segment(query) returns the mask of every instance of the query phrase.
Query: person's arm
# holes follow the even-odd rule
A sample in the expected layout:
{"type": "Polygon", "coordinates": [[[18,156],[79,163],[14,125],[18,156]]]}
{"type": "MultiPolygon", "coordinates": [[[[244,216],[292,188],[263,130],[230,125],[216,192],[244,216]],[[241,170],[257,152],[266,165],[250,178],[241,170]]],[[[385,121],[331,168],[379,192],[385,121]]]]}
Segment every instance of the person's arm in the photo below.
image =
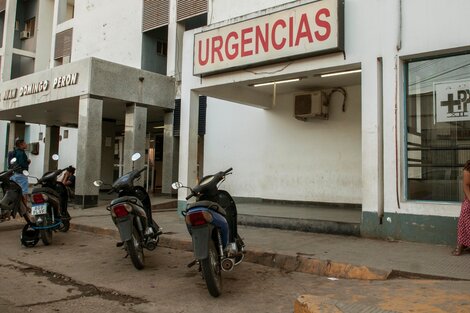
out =
{"type": "Polygon", "coordinates": [[[65,172],[62,178],[61,182],[66,185],[67,185],[68,180],[70,175],[68,171],[65,171],[65,172]]]}
{"type": "Polygon", "coordinates": [[[464,170],[463,173],[463,190],[466,198],[470,200],[470,171],[464,170]]]}

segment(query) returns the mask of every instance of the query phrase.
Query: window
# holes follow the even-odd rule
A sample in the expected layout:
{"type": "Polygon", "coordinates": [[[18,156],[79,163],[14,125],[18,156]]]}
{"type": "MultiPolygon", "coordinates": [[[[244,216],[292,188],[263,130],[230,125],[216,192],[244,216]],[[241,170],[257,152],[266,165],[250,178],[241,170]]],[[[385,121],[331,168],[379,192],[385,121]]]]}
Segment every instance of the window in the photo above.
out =
{"type": "Polygon", "coordinates": [[[28,32],[30,37],[34,37],[35,29],[35,17],[32,18],[27,20],[25,20],[25,26],[24,31],[28,32]]]}
{"type": "Polygon", "coordinates": [[[164,56],[167,56],[167,43],[162,41],[157,41],[156,46],[157,54],[164,56]]]}
{"type": "Polygon", "coordinates": [[[406,75],[407,90],[406,95],[406,158],[407,182],[406,195],[409,200],[452,201],[460,202],[463,197],[461,182],[463,165],[470,157],[470,54],[464,54],[409,62],[407,66],[406,75]]]}

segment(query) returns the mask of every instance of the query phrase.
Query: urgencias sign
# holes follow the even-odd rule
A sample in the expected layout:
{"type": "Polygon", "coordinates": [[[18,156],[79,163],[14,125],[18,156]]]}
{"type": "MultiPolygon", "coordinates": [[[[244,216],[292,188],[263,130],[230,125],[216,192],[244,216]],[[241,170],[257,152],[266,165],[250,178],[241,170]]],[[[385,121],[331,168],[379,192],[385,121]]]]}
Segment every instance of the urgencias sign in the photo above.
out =
{"type": "Polygon", "coordinates": [[[343,22],[344,0],[323,0],[294,7],[281,11],[195,34],[194,43],[193,75],[206,75],[264,64],[278,62],[285,60],[329,53],[343,50],[343,22]]]}

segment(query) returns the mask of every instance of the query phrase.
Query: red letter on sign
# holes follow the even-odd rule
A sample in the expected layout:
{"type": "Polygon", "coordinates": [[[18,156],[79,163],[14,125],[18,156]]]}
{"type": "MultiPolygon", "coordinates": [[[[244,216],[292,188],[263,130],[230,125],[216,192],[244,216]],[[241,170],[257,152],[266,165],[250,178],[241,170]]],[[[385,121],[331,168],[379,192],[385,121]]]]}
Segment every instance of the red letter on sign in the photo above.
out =
{"type": "Polygon", "coordinates": [[[281,42],[279,43],[276,42],[276,30],[280,25],[282,28],[286,28],[286,22],[283,20],[277,20],[273,25],[271,36],[272,38],[272,44],[275,49],[278,50],[282,49],[285,46],[286,42],[286,37],[282,38],[281,42]]]}
{"type": "Polygon", "coordinates": [[[310,44],[311,43],[313,42],[313,38],[311,32],[310,27],[308,23],[308,18],[306,13],[302,14],[299,26],[295,43],[296,46],[298,46],[300,41],[303,37],[307,37],[310,44]]]}
{"type": "Polygon", "coordinates": [[[221,51],[221,49],[223,45],[223,38],[220,36],[216,36],[212,38],[212,54],[211,63],[214,63],[215,61],[215,56],[216,52],[220,61],[223,61],[223,57],[221,51]]]}
{"type": "Polygon", "coordinates": [[[321,19],[320,18],[321,15],[326,15],[324,16],[328,17],[330,16],[330,12],[328,9],[324,8],[317,12],[315,19],[317,26],[325,28],[325,32],[322,36],[319,32],[320,31],[315,31],[315,36],[317,40],[322,41],[327,40],[330,35],[331,31],[331,27],[329,22],[321,19]]]}
{"type": "Polygon", "coordinates": [[[251,50],[247,50],[246,51],[245,46],[249,44],[253,41],[251,37],[246,38],[246,35],[252,33],[253,31],[253,27],[248,27],[250,28],[242,29],[241,34],[241,57],[243,57],[248,56],[253,54],[253,51],[251,50]]]}
{"type": "Polygon", "coordinates": [[[198,59],[199,65],[203,66],[207,64],[208,63],[209,55],[209,38],[207,38],[206,41],[206,49],[205,54],[206,56],[204,60],[202,57],[202,41],[199,41],[198,44],[198,59]]]}
{"type": "Polygon", "coordinates": [[[256,26],[255,33],[255,53],[257,54],[259,53],[259,49],[260,43],[265,53],[266,52],[268,51],[269,33],[269,24],[267,23],[265,24],[265,28],[264,37],[260,27],[261,26],[256,26]]]}
{"type": "Polygon", "coordinates": [[[230,45],[229,44],[230,39],[233,38],[236,40],[238,39],[238,34],[235,32],[230,32],[227,36],[225,48],[225,53],[228,59],[231,60],[235,59],[238,55],[238,47],[239,49],[238,43],[235,43],[231,45],[231,47],[233,52],[232,54],[229,50],[230,45]]]}

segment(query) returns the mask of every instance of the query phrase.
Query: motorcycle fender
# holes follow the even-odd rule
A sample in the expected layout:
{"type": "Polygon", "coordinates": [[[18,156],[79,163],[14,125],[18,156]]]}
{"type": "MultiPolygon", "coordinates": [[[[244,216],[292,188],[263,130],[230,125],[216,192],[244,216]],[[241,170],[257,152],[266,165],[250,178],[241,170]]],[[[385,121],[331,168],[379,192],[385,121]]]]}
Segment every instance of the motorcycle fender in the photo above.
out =
{"type": "Polygon", "coordinates": [[[211,228],[206,226],[202,226],[204,227],[192,227],[191,231],[192,233],[193,250],[195,258],[195,259],[199,260],[206,259],[208,256],[208,245],[210,238],[211,232],[211,228]]]}
{"type": "Polygon", "coordinates": [[[124,217],[126,218],[117,218],[115,222],[116,222],[116,227],[118,228],[121,239],[123,242],[131,239],[132,237],[133,226],[133,222],[132,218],[128,217],[124,217]]]}

